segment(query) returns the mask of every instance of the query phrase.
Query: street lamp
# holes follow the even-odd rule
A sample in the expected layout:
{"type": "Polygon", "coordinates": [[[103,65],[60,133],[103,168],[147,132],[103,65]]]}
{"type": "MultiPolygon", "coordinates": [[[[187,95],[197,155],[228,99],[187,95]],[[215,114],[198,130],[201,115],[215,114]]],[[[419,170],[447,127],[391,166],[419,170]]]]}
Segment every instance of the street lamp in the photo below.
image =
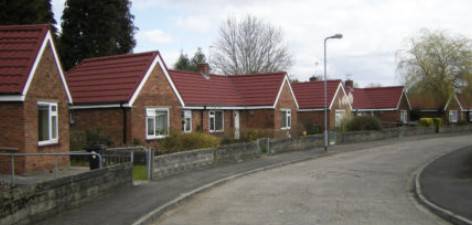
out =
{"type": "Polygon", "coordinates": [[[327,37],[324,40],[324,150],[327,151],[328,149],[329,134],[328,131],[328,111],[327,92],[327,50],[326,52],[327,46],[327,41],[330,39],[342,39],[344,35],[340,34],[335,34],[335,35],[327,37]]]}

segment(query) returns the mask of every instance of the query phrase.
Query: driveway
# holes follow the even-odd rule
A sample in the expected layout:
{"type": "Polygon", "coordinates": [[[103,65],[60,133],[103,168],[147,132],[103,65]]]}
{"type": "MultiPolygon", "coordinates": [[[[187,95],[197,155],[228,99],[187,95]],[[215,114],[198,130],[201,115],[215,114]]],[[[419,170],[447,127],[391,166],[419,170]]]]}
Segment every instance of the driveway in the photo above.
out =
{"type": "Polygon", "coordinates": [[[172,225],[181,224],[200,224],[205,225],[218,224],[269,224],[273,225],[284,224],[353,224],[414,225],[448,224],[441,219],[430,213],[415,202],[410,191],[412,175],[418,167],[441,155],[472,144],[469,136],[459,136],[402,142],[363,150],[343,153],[290,165],[241,178],[196,196],[189,202],[166,213],[156,224],[172,225]]]}

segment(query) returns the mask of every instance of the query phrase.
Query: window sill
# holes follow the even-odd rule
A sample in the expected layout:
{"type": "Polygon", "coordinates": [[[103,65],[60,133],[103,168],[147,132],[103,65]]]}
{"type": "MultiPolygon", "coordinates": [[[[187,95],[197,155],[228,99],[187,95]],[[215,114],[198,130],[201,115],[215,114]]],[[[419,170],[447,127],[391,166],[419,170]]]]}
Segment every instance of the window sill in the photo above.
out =
{"type": "Polygon", "coordinates": [[[49,140],[47,141],[39,141],[38,143],[38,147],[42,147],[47,146],[55,145],[59,144],[58,140],[49,140]]]}
{"type": "Polygon", "coordinates": [[[162,139],[168,137],[168,135],[164,135],[160,136],[150,136],[146,137],[146,140],[155,140],[162,139]]]}
{"type": "Polygon", "coordinates": [[[279,128],[282,130],[290,130],[292,128],[288,127],[283,127],[285,128],[279,128]]]}
{"type": "Polygon", "coordinates": [[[216,130],[214,131],[209,131],[209,133],[224,133],[224,130],[216,130]]]}

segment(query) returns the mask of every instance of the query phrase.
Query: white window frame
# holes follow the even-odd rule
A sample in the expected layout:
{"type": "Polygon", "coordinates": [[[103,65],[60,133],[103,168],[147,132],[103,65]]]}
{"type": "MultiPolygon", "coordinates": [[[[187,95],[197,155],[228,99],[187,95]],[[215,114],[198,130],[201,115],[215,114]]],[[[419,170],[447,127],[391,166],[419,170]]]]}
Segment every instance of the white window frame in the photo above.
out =
{"type": "Polygon", "coordinates": [[[223,132],[224,130],[224,111],[222,110],[210,110],[208,113],[208,126],[209,132],[213,133],[218,132],[223,132]],[[221,117],[222,122],[221,120],[222,127],[221,130],[217,130],[216,127],[216,114],[217,112],[221,112],[222,116],[221,117]],[[216,129],[211,129],[211,120],[213,117],[213,127],[216,129]]]}
{"type": "Polygon", "coordinates": [[[37,103],[38,109],[38,146],[43,146],[47,145],[56,144],[59,142],[59,125],[58,110],[59,110],[58,106],[58,102],[52,102],[40,101],[37,103]],[[39,141],[39,112],[39,106],[47,106],[48,108],[48,116],[49,114],[48,123],[48,135],[49,139],[47,140],[39,141]],[[54,117],[55,115],[56,121],[56,128],[55,126],[56,137],[52,138],[53,134],[52,117],[54,117]],[[53,106],[55,106],[56,110],[55,112],[51,111],[53,106]]]}
{"type": "Polygon", "coordinates": [[[283,118],[285,121],[286,126],[284,128],[282,125],[282,120],[280,125],[282,130],[286,130],[291,129],[292,118],[291,113],[291,109],[282,109],[280,110],[281,114],[286,111],[285,118],[283,118]]]}
{"type": "Polygon", "coordinates": [[[149,140],[161,139],[169,136],[170,130],[170,117],[169,108],[155,107],[148,107],[146,108],[145,109],[145,131],[146,139],[149,140]],[[167,134],[164,135],[156,134],[157,121],[156,119],[157,115],[156,111],[166,112],[167,114],[167,134]],[[154,130],[154,134],[150,135],[149,135],[148,131],[148,127],[149,125],[147,120],[151,118],[153,121],[154,130]]]}
{"type": "Polygon", "coordinates": [[[449,110],[449,122],[452,123],[457,123],[459,120],[459,114],[458,110],[449,110]]]}
{"type": "Polygon", "coordinates": [[[340,127],[345,116],[346,110],[342,109],[336,109],[335,112],[335,127],[340,127]],[[341,115],[339,122],[338,119],[337,114],[339,113],[342,113],[342,117],[341,115]]]}
{"type": "Polygon", "coordinates": [[[400,110],[400,119],[403,124],[407,124],[408,122],[408,114],[407,110],[400,110]]]}
{"type": "Polygon", "coordinates": [[[193,127],[192,126],[192,111],[190,110],[182,110],[182,123],[183,127],[182,130],[184,133],[188,133],[192,132],[193,127]],[[187,130],[187,126],[188,122],[190,126],[188,127],[191,129],[187,130]]]}

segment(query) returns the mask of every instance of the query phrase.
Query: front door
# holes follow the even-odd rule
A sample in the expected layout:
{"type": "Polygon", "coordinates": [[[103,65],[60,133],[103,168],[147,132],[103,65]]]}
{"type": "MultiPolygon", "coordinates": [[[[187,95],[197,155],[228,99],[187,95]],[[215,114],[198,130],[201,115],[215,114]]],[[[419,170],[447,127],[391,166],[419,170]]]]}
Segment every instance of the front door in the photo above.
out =
{"type": "Polygon", "coordinates": [[[239,111],[233,111],[234,119],[234,139],[238,140],[239,138],[240,140],[240,122],[239,111]]]}

